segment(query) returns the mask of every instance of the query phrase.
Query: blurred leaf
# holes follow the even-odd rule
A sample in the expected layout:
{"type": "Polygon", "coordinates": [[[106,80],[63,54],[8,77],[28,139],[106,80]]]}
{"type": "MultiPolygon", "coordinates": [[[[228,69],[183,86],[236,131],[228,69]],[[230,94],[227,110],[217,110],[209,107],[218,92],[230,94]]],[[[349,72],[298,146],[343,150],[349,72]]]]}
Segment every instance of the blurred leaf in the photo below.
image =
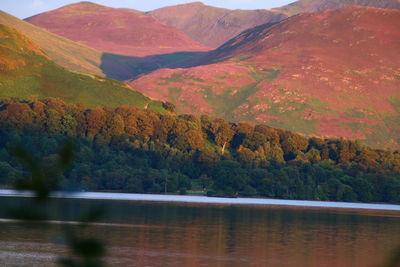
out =
{"type": "Polygon", "coordinates": [[[100,219],[104,217],[105,211],[106,210],[102,207],[97,207],[88,211],[88,213],[83,215],[80,220],[82,222],[87,223],[99,221],[100,219]]]}
{"type": "Polygon", "coordinates": [[[388,261],[384,266],[385,267],[400,267],[400,245],[398,248],[393,251],[388,261]]]}
{"type": "MultiPolygon", "coordinates": [[[[29,176],[20,178],[16,180],[15,187],[18,190],[29,190],[34,192],[34,201],[30,206],[11,210],[10,214],[13,218],[28,222],[48,220],[46,213],[46,204],[49,200],[50,193],[59,188],[60,177],[73,162],[75,146],[73,142],[70,141],[61,147],[57,156],[47,156],[45,163],[29,154],[23,147],[19,145],[12,148],[11,152],[22,164],[26,166],[29,172],[29,176]]],[[[104,213],[104,209],[100,207],[92,209],[81,217],[81,222],[79,230],[79,236],[74,233],[73,227],[64,226],[64,233],[69,241],[68,244],[72,257],[63,257],[59,259],[59,264],[63,266],[96,267],[103,266],[101,258],[106,254],[106,250],[103,244],[95,238],[89,237],[81,237],[84,233],[83,228],[89,225],[89,223],[100,220],[104,213]]]]}
{"type": "Polygon", "coordinates": [[[65,171],[72,163],[74,158],[75,145],[72,141],[68,141],[64,146],[62,146],[59,152],[59,164],[61,171],[65,171]]]}
{"type": "Polygon", "coordinates": [[[63,257],[58,260],[58,261],[60,265],[64,266],[73,267],[78,265],[71,259],[69,258],[65,258],[63,257]]]}
{"type": "Polygon", "coordinates": [[[21,163],[27,167],[30,173],[30,177],[21,177],[16,181],[15,188],[19,190],[31,190],[34,192],[36,200],[41,200],[45,199],[49,196],[50,190],[45,182],[46,178],[41,167],[41,162],[37,159],[30,155],[21,145],[16,145],[11,150],[11,154],[15,156],[21,163]]]}
{"type": "Polygon", "coordinates": [[[105,249],[102,243],[98,240],[94,238],[85,238],[83,239],[77,239],[72,242],[72,248],[75,253],[85,258],[96,258],[101,257],[105,255],[105,249]]]}

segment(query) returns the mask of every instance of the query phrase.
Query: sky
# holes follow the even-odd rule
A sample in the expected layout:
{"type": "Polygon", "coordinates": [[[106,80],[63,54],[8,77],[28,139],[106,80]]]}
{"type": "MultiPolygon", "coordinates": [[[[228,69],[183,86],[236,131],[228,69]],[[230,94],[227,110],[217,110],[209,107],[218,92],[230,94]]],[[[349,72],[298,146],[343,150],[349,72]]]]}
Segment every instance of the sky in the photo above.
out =
{"type": "MultiPolygon", "coordinates": [[[[79,0],[0,0],[0,10],[6,12],[22,19],[27,17],[73,3],[80,2],[79,0]]],[[[121,8],[130,8],[143,11],[147,11],[162,7],[192,2],[197,0],[90,0],[92,2],[107,6],[121,8]]],[[[201,2],[208,5],[233,9],[267,9],[275,7],[279,7],[295,1],[296,0],[202,0],[201,2]]]]}

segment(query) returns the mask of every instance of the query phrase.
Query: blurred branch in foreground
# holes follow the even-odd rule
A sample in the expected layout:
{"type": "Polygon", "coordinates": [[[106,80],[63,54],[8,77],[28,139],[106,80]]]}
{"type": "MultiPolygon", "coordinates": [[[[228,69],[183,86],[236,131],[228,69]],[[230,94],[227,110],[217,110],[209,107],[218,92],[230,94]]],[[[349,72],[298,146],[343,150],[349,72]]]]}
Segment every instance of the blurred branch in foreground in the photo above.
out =
{"type": "Polygon", "coordinates": [[[400,246],[393,250],[385,265],[382,266],[384,267],[400,267],[400,246]]]}
{"type": "MultiPolygon", "coordinates": [[[[60,182],[62,175],[73,163],[75,146],[73,142],[68,142],[60,148],[56,161],[52,164],[48,162],[44,162],[27,151],[20,145],[15,146],[11,152],[18,160],[22,164],[27,168],[28,174],[16,180],[15,189],[31,191],[34,194],[32,198],[33,202],[31,206],[26,207],[13,208],[10,213],[13,218],[25,222],[35,222],[45,224],[49,222],[50,218],[47,209],[51,197],[51,193],[60,190],[60,182]]],[[[65,238],[67,246],[69,250],[68,256],[60,257],[58,262],[61,266],[76,267],[97,267],[104,266],[102,258],[106,255],[106,249],[102,242],[96,238],[89,235],[87,230],[91,223],[98,221],[104,216],[104,209],[98,208],[89,210],[87,213],[82,215],[77,226],[67,224],[63,224],[61,233],[65,238]]],[[[63,212],[61,206],[57,210],[63,212]]]]}

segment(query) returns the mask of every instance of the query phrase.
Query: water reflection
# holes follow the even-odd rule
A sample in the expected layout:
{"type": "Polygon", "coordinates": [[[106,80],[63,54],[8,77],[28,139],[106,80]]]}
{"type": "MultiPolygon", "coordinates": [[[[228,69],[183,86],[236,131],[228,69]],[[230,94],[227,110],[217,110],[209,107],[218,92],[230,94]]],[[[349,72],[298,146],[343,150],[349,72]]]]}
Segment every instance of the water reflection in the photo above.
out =
{"type": "MultiPolygon", "coordinates": [[[[109,248],[109,266],[152,266],[157,267],[166,266],[189,267],[194,266],[237,267],[250,266],[254,267],[271,266],[374,266],[383,260],[387,253],[400,242],[400,219],[396,213],[386,217],[385,213],[376,216],[354,212],[280,208],[235,207],[234,206],[214,207],[159,204],[149,204],[115,201],[71,200],[54,200],[50,211],[61,206],[64,212],[63,218],[54,217],[55,221],[60,219],[74,221],[80,213],[95,205],[104,205],[108,211],[108,217],[98,225],[92,227],[93,234],[107,241],[109,248]]],[[[13,222],[2,222],[0,226],[0,256],[1,266],[53,266],[55,256],[63,251],[58,244],[56,232],[60,225],[56,223],[47,228],[27,226],[13,222]]],[[[25,206],[30,199],[1,198],[0,217],[6,218],[3,207],[18,202],[25,206]]]]}

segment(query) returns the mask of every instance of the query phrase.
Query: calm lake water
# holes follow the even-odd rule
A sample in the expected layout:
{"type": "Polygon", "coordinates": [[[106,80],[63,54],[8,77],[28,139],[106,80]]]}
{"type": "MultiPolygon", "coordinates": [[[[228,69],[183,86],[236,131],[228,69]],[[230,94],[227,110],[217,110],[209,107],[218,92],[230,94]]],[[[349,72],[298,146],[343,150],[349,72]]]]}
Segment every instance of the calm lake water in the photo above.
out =
{"type": "MultiPolygon", "coordinates": [[[[218,204],[207,205],[201,204],[164,203],[114,200],[56,199],[49,208],[54,220],[76,221],[79,215],[91,208],[101,206],[107,211],[107,215],[99,224],[91,226],[90,233],[107,242],[109,266],[152,266],[156,267],[173,266],[181,267],[204,266],[216,267],[221,266],[237,267],[250,266],[376,266],[384,260],[393,248],[400,245],[400,212],[395,210],[390,211],[311,208],[272,206],[233,206],[218,204]]],[[[45,227],[38,225],[28,225],[7,220],[9,207],[20,205],[26,207],[30,205],[30,198],[9,197],[0,197],[0,243],[0,266],[54,266],[58,256],[65,252],[59,231],[62,224],[55,222],[45,227]]]]}

